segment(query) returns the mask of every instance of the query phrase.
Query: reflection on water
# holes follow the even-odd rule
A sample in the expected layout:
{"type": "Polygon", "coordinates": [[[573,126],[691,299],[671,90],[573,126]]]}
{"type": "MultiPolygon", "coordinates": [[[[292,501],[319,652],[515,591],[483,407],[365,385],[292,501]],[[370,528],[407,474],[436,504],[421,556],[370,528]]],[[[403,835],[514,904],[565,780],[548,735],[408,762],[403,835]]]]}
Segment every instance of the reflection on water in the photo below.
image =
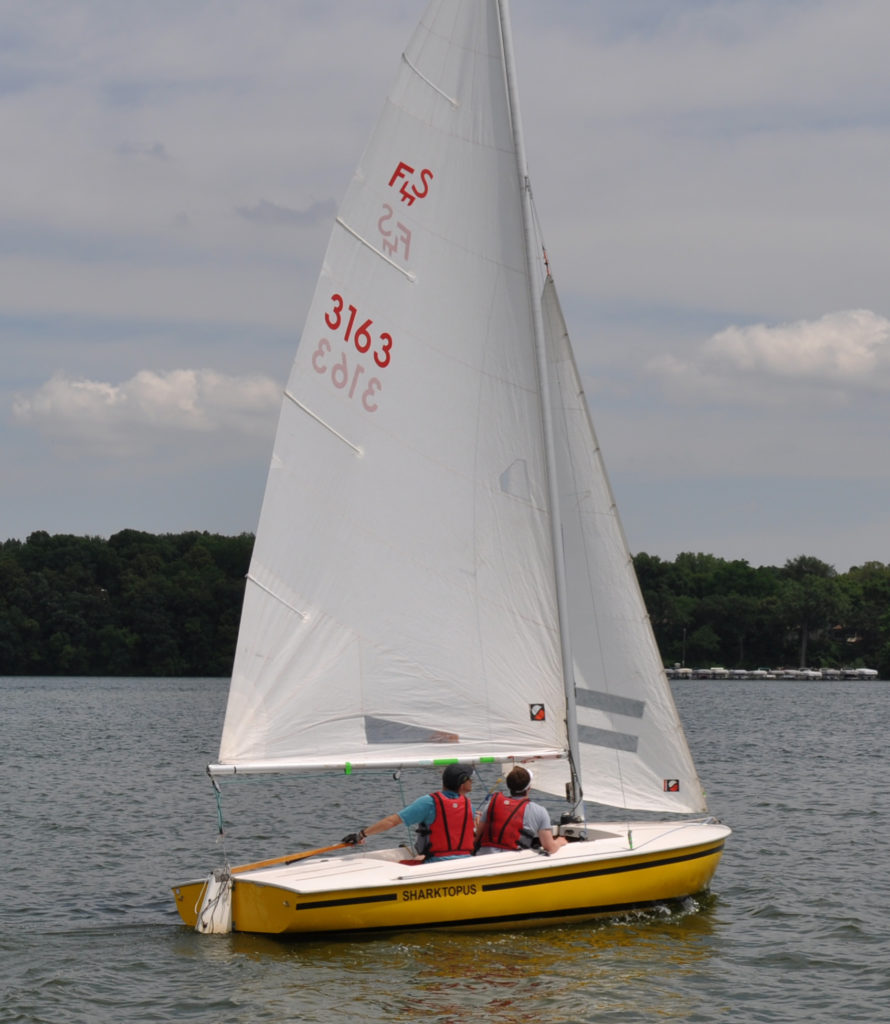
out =
{"type": "Polygon", "coordinates": [[[266,979],[255,987],[250,982],[240,995],[261,1019],[275,1019],[275,1014],[302,1014],[301,1020],[325,1020],[325,997],[336,1000],[338,1011],[366,1019],[404,1021],[421,1019],[442,1024],[460,1024],[481,1018],[492,1024],[520,1024],[552,1020],[581,1021],[600,1019],[599,1014],[627,1014],[626,1020],[639,1020],[641,1013],[668,1020],[691,1020],[702,994],[687,988],[686,978],[701,971],[714,952],[711,942],[715,921],[713,897],[701,904],[690,901],[679,912],[639,915],[639,919],[518,931],[465,934],[416,932],[394,936],[309,942],[245,935],[202,937],[182,929],[174,948],[178,955],[228,973],[241,962],[254,962],[263,969],[257,975],[239,970],[242,986],[249,977],[266,979]],[[270,970],[274,978],[274,990],[269,992],[270,970]],[[655,975],[662,979],[656,988],[651,985],[655,975]]]}
{"type": "MultiPolygon", "coordinates": [[[[592,1012],[627,1013],[631,1019],[645,1009],[645,993],[652,973],[684,971],[709,956],[707,948],[696,942],[696,935],[707,913],[677,921],[575,926],[460,939],[443,935],[435,935],[407,948],[415,976],[410,991],[398,1007],[407,1014],[415,997],[438,1009],[438,1021],[459,1023],[466,1020],[469,1006],[484,1011],[486,1019],[497,1024],[526,1021],[587,1019],[592,1012]]],[[[664,1013],[668,999],[684,1001],[683,1017],[691,1005],[688,994],[668,984],[658,992],[653,1010],[664,1013]]]]}

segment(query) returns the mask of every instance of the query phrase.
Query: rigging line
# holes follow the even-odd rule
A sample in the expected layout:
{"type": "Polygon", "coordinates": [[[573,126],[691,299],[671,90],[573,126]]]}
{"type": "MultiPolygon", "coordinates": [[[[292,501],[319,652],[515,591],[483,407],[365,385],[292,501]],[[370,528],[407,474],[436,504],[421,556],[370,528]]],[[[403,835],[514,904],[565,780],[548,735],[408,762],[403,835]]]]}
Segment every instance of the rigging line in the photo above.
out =
{"type": "Polygon", "coordinates": [[[268,587],[261,583],[258,579],[248,572],[246,578],[260,589],[304,620],[307,620],[309,616],[307,614],[285,600],[278,594],[268,587]]]}
{"type": "Polygon", "coordinates": [[[214,790],[216,799],[218,824],[218,831],[220,836],[224,835],[222,807],[222,794],[219,786],[210,771],[208,766],[206,770],[214,790]]]}
{"type": "MultiPolygon", "coordinates": [[[[406,797],[401,768],[392,773],[392,779],[398,783],[403,807],[406,807],[410,801],[406,797]]],[[[407,847],[415,857],[418,855],[414,840],[415,838],[411,831],[410,826],[405,825],[405,829],[407,836],[407,847]]]]}
{"type": "Polygon", "coordinates": [[[217,842],[222,844],[224,871],[229,872],[229,861],[226,842],[226,834],[224,828],[224,822],[222,806],[222,792],[208,765],[206,771],[214,790],[217,808],[218,830],[217,842]]]}
{"type": "Polygon", "coordinates": [[[345,223],[339,215],[335,221],[353,237],[382,259],[392,267],[400,272],[412,283],[416,280],[416,274],[402,267],[374,245],[345,223]]]}
{"type": "Polygon", "coordinates": [[[551,277],[550,265],[543,233],[543,229],[539,218],[532,188],[530,178],[526,176],[526,188],[534,227],[534,231],[540,244],[541,253],[547,277],[551,277]]]}
{"type": "Polygon", "coordinates": [[[456,109],[459,105],[458,100],[450,96],[446,93],[427,77],[408,59],[407,55],[403,51],[402,59],[413,72],[436,92],[444,98],[456,109]]]}
{"type": "Polygon", "coordinates": [[[292,402],[300,409],[353,450],[357,455],[361,456],[364,454],[362,449],[354,444],[329,424],[296,398],[289,390],[285,389],[284,396],[292,402]]]}
{"type": "MultiPolygon", "coordinates": [[[[504,776],[500,775],[495,781],[487,792],[480,809],[476,812],[475,816],[477,824],[481,822],[481,818],[486,811],[489,803],[498,785],[504,781],[504,776]]],[[[485,785],[483,778],[474,764],[472,773],[485,785]]]]}

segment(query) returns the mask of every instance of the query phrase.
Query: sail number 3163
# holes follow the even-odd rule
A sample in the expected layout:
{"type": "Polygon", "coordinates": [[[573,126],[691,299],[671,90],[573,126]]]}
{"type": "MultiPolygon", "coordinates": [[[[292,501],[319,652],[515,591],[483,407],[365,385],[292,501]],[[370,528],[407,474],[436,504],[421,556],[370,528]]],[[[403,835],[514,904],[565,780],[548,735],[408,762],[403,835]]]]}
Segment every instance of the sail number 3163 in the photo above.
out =
{"type": "Polygon", "coordinates": [[[344,338],[347,342],[352,340],[357,351],[362,354],[367,353],[375,346],[372,354],[377,367],[384,368],[390,363],[393,338],[386,332],[379,334],[376,343],[370,332],[374,320],[367,318],[356,328],[357,310],[354,305],[345,306],[345,301],[341,295],[335,293],[331,298],[332,310],[325,314],[324,320],[328,328],[333,331],[339,331],[342,326],[344,330],[344,338]],[[348,316],[344,317],[344,307],[348,312],[348,316]]]}
{"type": "MultiPolygon", "coordinates": [[[[344,352],[329,361],[333,346],[328,338],[322,336],[312,356],[312,366],[317,373],[329,376],[332,383],[337,389],[345,392],[348,398],[359,400],[366,411],[374,412],[379,408],[375,398],[382,389],[382,383],[378,377],[364,377],[366,369],[362,362],[344,352]]],[[[352,343],[360,355],[370,354],[378,368],[383,369],[390,363],[393,340],[390,334],[383,332],[374,337],[371,332],[373,321],[370,317],[357,325],[358,313],[354,305],[347,305],[341,295],[336,293],[331,297],[332,307],[324,316],[325,325],[332,331],[342,332],[344,340],[352,343]]]]}

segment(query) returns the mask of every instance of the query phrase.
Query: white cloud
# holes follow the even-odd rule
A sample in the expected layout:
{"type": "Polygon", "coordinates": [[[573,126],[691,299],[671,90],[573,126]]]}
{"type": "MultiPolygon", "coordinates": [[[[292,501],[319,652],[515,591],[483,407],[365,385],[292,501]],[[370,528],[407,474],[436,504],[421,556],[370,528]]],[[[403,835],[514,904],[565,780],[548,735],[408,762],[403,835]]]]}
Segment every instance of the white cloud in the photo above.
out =
{"type": "Polygon", "coordinates": [[[809,395],[815,387],[834,401],[848,401],[854,392],[890,391],[890,320],[869,310],[860,309],[828,313],[816,320],[804,320],[773,326],[763,323],[746,326],[730,326],[709,338],[690,359],[668,354],[651,360],[647,366],[668,384],[684,393],[706,393],[724,400],[732,398],[758,402],[773,402],[780,392],[786,401],[797,395],[809,395]]]}
{"type": "Polygon", "coordinates": [[[234,377],[207,370],[178,369],[165,372],[143,370],[120,384],[67,376],[59,372],[30,395],[18,394],[13,401],[13,416],[19,423],[33,427],[54,440],[69,443],[107,457],[123,457],[154,452],[165,446],[204,435],[213,440],[270,437],[280,398],[280,387],[272,379],[257,375],[234,377]]]}
{"type": "Polygon", "coordinates": [[[314,226],[321,223],[328,227],[336,214],[336,204],[331,200],[313,203],[304,210],[295,210],[263,199],[251,206],[237,208],[237,214],[247,220],[264,225],[285,225],[314,226]]]}
{"type": "Polygon", "coordinates": [[[731,327],[715,335],[706,345],[706,352],[717,359],[746,372],[764,372],[771,375],[815,378],[831,383],[842,381],[866,381],[876,372],[890,365],[890,322],[884,317],[867,310],[853,310],[826,314],[817,321],[803,321],[772,327],[762,324],[745,327],[731,327]]]}

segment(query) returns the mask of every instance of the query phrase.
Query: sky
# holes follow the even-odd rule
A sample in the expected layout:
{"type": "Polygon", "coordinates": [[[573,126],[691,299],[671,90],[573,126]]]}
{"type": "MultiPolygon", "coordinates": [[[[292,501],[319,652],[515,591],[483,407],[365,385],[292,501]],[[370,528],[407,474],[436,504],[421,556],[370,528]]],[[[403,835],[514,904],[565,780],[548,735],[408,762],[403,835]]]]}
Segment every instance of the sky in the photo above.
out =
{"type": "MultiPolygon", "coordinates": [[[[671,560],[685,550],[772,566],[806,553],[843,571],[868,561],[890,562],[890,2],[866,0],[513,0],[512,15],[526,146],[537,208],[591,409],[631,549],[671,560]]],[[[336,210],[424,4],[420,0],[231,0],[0,0],[0,541],[40,531],[107,537],[122,529],[239,533],[256,529],[279,403],[336,210]]]]}

